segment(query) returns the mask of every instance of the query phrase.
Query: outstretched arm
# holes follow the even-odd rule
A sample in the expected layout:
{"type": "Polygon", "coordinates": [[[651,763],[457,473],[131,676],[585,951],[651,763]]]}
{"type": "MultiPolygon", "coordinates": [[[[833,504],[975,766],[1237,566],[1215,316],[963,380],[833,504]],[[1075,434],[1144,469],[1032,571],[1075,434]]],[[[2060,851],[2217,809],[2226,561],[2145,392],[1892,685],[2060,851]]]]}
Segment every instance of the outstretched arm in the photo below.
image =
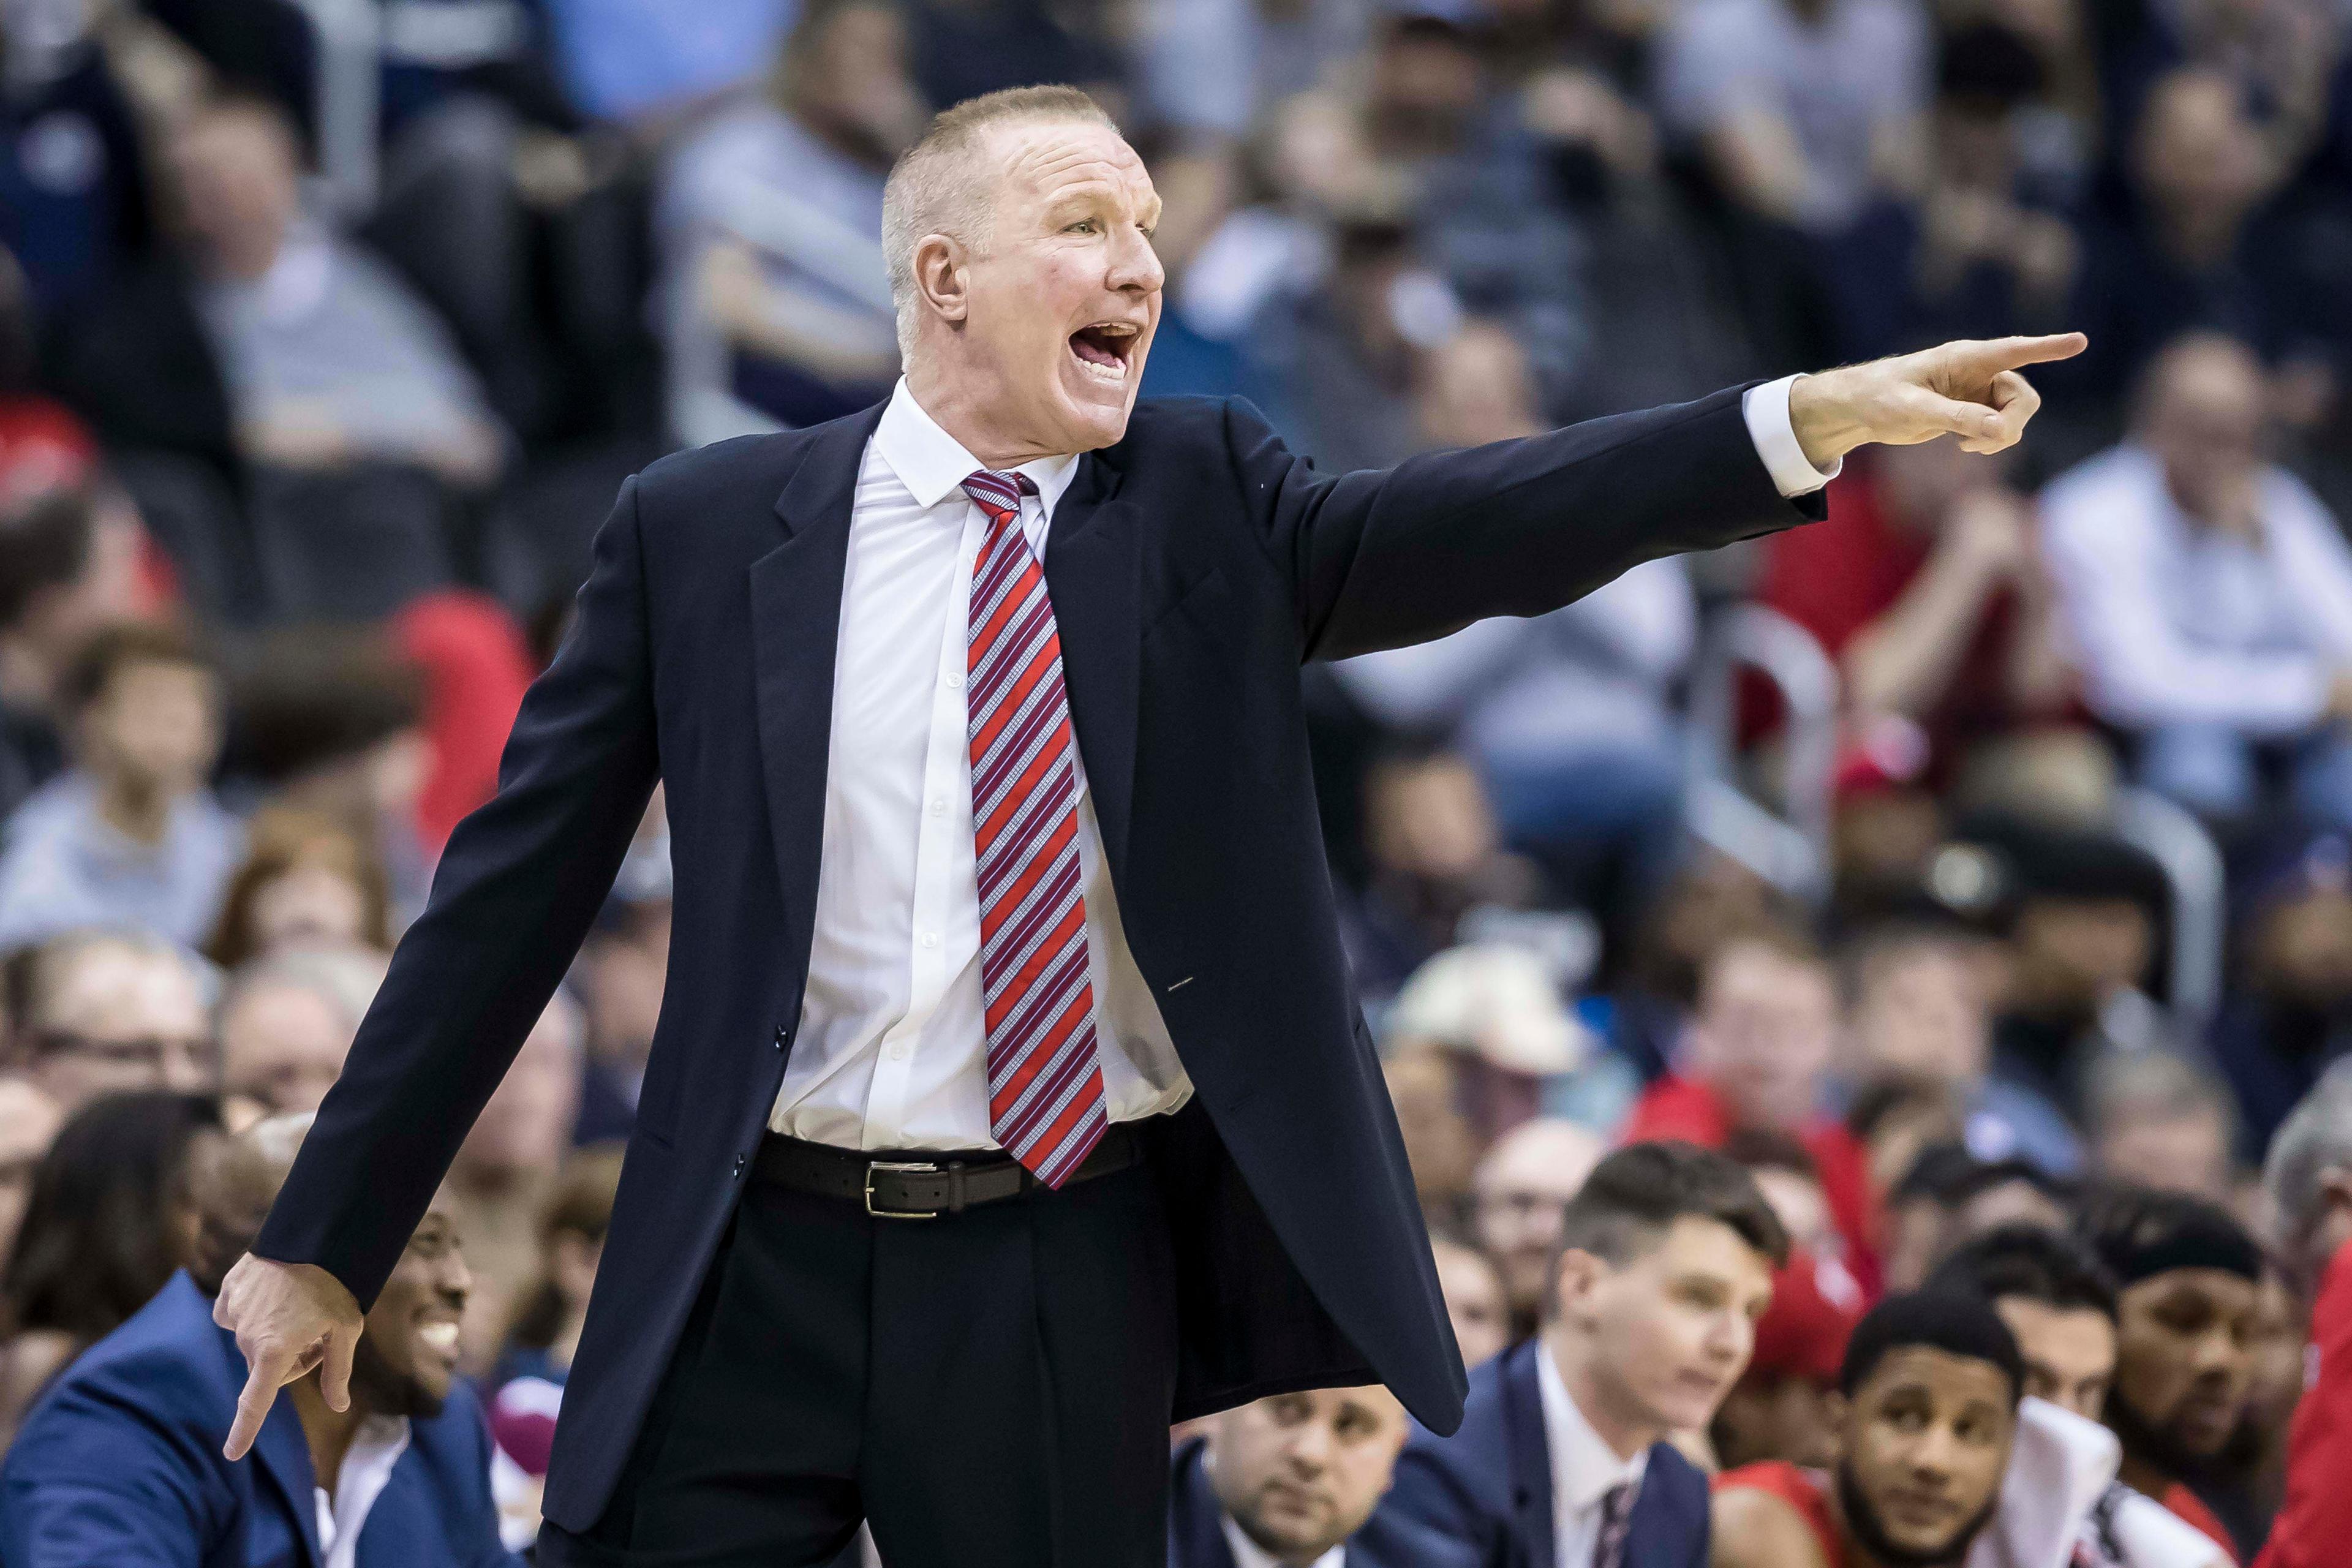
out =
{"type": "Polygon", "coordinates": [[[226,1452],[235,1459],[249,1447],[279,1386],[318,1366],[329,1405],[343,1408],[361,1315],[393,1268],[471,1125],[553,993],[607,892],[652,791],[657,766],[635,480],[630,480],[596,539],[592,574],[579,595],[577,623],[554,661],[527,693],[502,760],[498,795],[457,826],[440,862],[427,908],[400,942],[383,986],[252,1249],[224,1281],[215,1318],[236,1333],[251,1373],[226,1452]]]}
{"type": "MultiPolygon", "coordinates": [[[[1823,515],[1816,498],[1801,512],[1780,493],[1748,426],[1738,388],[1684,405],[1601,418],[1523,440],[1418,457],[1387,471],[1324,476],[1289,452],[1244,405],[1229,413],[1228,444],[1264,542],[1293,585],[1303,656],[1336,658],[1427,640],[1488,616],[1545,614],[1645,559],[1728,543],[1823,515]]],[[[2074,334],[1962,342],[1799,377],[1789,389],[1788,426],[1806,461],[1822,469],[1864,443],[1914,444],[1950,433],[1970,452],[1995,452],[2015,443],[2040,402],[2019,367],[2079,353],[2085,340],[2074,334]]]]}

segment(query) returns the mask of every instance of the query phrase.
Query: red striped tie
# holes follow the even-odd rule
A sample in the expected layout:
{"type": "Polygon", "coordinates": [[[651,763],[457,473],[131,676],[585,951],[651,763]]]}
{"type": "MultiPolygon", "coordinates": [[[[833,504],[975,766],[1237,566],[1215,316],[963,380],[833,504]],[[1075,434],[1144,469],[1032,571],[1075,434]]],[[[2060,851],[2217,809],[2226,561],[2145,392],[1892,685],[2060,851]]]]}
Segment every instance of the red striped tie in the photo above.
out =
{"type": "Polygon", "coordinates": [[[970,594],[967,693],[991,1124],[999,1143],[1048,1187],[1057,1187],[1083,1161],[1108,1125],[1097,1045],[1076,834],[1076,757],[1056,627],[1046,584],[1019,524],[1020,500],[1034,489],[1025,476],[982,469],[961,486],[990,521],[974,568],[970,594]]]}

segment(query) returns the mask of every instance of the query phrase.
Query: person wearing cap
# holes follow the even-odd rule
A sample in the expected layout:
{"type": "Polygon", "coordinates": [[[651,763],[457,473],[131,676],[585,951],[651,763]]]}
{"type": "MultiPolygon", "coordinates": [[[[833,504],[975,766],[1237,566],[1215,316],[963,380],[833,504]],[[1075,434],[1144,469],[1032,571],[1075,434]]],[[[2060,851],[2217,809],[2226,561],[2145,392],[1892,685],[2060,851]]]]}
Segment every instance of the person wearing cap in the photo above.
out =
{"type": "MultiPolygon", "coordinates": [[[[1929,1289],[1973,1289],[1988,1299],[2018,1341],[2029,1397],[2095,1423],[2104,1412],[2116,1362],[2116,1292],[2105,1267],[2080,1238],[2041,1225],[2016,1225],[1990,1230],[1958,1248],[1932,1276],[1929,1289]]],[[[2074,1568],[2220,1568],[2225,1560],[2219,1546],[2179,1516],[2119,1480],[2111,1480],[2082,1517],[2074,1568]]],[[[2119,1445],[2101,1432],[2111,1456],[2104,1462],[2111,1472],[2120,1459],[2119,1445]]]]}
{"type": "Polygon", "coordinates": [[[1431,1047],[1445,1053],[1454,1079],[1457,1101],[1481,1142],[1489,1142],[1537,1114],[1547,1097],[1547,1088],[1580,1068],[1591,1054],[1591,1034],[1569,1012],[1545,963],[1525,948],[1498,942],[1465,944],[1447,949],[1421,964],[1399,994],[1385,1020],[1384,1035],[1391,1052],[1431,1047]]]}
{"type": "Polygon", "coordinates": [[[2220,1453],[2240,1424],[2252,1373],[2252,1343],[2264,1261],[2260,1247],[2229,1212],[2210,1202],[2179,1194],[2127,1190],[2094,1205],[2083,1219],[2085,1238],[2117,1283],[2117,1369],[2105,1405],[2105,1420],[2122,1443],[2121,1479],[2155,1499],[2214,1541],[2236,1563],[2239,1548],[2213,1511],[2187,1483],[2203,1463],[2220,1453]]]}
{"type": "Polygon", "coordinates": [[[1779,1461],[1819,1468],[1834,1459],[1833,1397],[1849,1338],[1864,1310],[1860,1290],[1839,1265],[1798,1247],[1774,1276],[1771,1304],[1756,1326],[1754,1349],[1748,1369],[1719,1405],[1708,1431],[1719,1466],[1727,1471],[1759,1462],[1779,1461]]]}

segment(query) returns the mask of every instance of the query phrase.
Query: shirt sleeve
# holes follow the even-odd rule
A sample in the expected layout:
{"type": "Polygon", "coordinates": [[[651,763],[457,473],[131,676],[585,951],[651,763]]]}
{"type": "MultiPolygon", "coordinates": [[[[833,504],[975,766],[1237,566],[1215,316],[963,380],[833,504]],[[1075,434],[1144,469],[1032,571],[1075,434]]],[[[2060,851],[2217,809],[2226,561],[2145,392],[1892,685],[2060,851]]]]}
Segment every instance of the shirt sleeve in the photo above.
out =
{"type": "Polygon", "coordinates": [[[1821,489],[1839,475],[1843,458],[1835,459],[1827,470],[1817,468],[1806,456],[1793,428],[1790,412],[1790,393],[1797,376],[1791,375],[1750,388],[1742,396],[1742,412],[1749,434],[1760,458],[1780,493],[1790,500],[1821,489]]]}

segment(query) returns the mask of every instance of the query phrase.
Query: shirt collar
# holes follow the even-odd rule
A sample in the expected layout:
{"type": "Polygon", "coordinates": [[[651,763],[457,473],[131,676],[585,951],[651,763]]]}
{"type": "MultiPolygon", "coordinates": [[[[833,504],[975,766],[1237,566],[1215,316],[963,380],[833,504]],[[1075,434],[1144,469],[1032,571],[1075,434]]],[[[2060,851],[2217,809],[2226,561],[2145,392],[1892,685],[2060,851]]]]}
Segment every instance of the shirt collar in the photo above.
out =
{"type": "MultiPolygon", "coordinates": [[[[1220,1513],[1220,1521],[1223,1534],[1237,1568],[1283,1568],[1281,1562],[1253,1541],[1228,1514],[1220,1513]]],[[[1332,1548],[1311,1564],[1309,1568],[1344,1568],[1345,1547],[1343,1543],[1332,1548]]]]}
{"type": "Polygon", "coordinates": [[[1611,1489],[1622,1482],[1638,1486],[1645,1471],[1650,1450],[1644,1447],[1629,1459],[1622,1458],[1594,1429],[1564,1384],[1549,1346],[1539,1342],[1536,1351],[1540,1399],[1555,1490],[1555,1504],[1580,1513],[1598,1506],[1611,1489]]]}
{"type": "MultiPolygon", "coordinates": [[[[922,408],[901,376],[873,437],[876,449],[920,507],[931,508],[956,492],[972,472],[985,467],[922,408]]],[[[1075,476],[1076,455],[1061,455],[1018,465],[1013,471],[1027,475],[1035,486],[1043,508],[1048,515],[1075,476]]]]}

